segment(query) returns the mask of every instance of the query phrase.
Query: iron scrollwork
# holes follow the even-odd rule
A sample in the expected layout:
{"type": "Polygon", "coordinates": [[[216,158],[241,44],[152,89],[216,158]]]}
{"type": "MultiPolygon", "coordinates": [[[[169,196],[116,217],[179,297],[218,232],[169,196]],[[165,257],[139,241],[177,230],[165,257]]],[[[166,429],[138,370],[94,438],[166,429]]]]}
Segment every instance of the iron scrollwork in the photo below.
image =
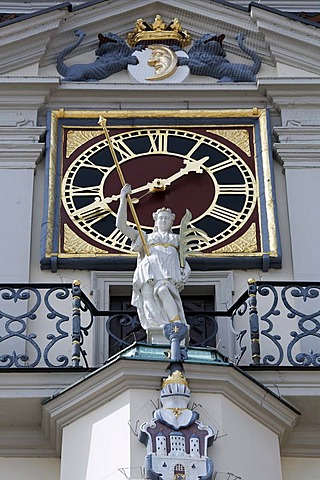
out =
{"type": "Polygon", "coordinates": [[[216,347],[216,335],[218,331],[218,326],[216,321],[214,317],[210,314],[203,312],[192,312],[194,313],[188,312],[186,316],[187,323],[190,325],[190,345],[197,347],[216,347]]]}
{"type": "Polygon", "coordinates": [[[276,358],[274,354],[269,354],[265,355],[262,359],[262,364],[266,365],[279,366],[283,362],[284,356],[284,351],[282,346],[280,342],[281,336],[275,333],[273,335],[272,333],[274,326],[271,316],[280,317],[280,311],[278,307],[278,301],[279,299],[277,289],[273,285],[267,284],[263,284],[258,287],[257,293],[263,297],[273,296],[271,300],[271,305],[267,312],[260,317],[261,321],[267,322],[267,329],[261,330],[260,334],[270,340],[276,348],[278,352],[278,357],[276,358]]]}
{"type": "MultiPolygon", "coordinates": [[[[140,324],[136,311],[123,309],[99,312],[81,290],[73,290],[71,299],[72,284],[47,285],[43,284],[11,285],[0,285],[0,368],[33,368],[39,366],[54,367],[79,367],[82,359],[88,368],[84,346],[85,337],[91,334],[95,322],[106,318],[106,330],[109,340],[109,358],[132,343],[145,341],[146,335],[140,324]],[[81,313],[91,314],[88,322],[87,315],[81,313]],[[77,358],[73,362],[74,354],[77,358]]],[[[190,346],[214,347],[218,328],[216,318],[225,317],[231,319],[231,331],[238,345],[238,352],[234,360],[237,365],[246,363],[245,359],[251,339],[252,354],[256,353],[257,342],[261,351],[261,361],[255,365],[277,367],[283,365],[320,367],[320,352],[310,344],[320,341],[320,284],[273,282],[249,282],[249,288],[228,311],[220,312],[201,309],[186,311],[187,320],[190,325],[190,346]],[[236,318],[240,323],[240,327],[235,326],[236,318]]]]}
{"type": "Polygon", "coordinates": [[[278,352],[277,358],[272,354],[265,355],[262,360],[262,364],[267,365],[278,366],[286,362],[293,366],[320,366],[320,353],[316,353],[311,349],[307,352],[302,351],[305,346],[301,343],[304,339],[311,338],[320,338],[320,309],[316,308],[312,313],[306,313],[308,300],[310,306],[310,301],[319,299],[320,285],[315,285],[295,284],[287,285],[280,282],[273,282],[273,284],[263,284],[260,282],[257,293],[263,297],[271,296],[271,305],[267,312],[260,316],[260,320],[267,323],[267,328],[261,331],[261,335],[269,339],[276,348],[278,352]],[[278,317],[278,327],[284,334],[287,327],[283,325],[285,320],[294,321],[294,330],[290,330],[290,336],[294,338],[285,346],[282,337],[279,333],[273,333],[276,326],[274,321],[278,317]],[[304,311],[298,309],[296,303],[300,298],[305,306],[304,311]],[[292,353],[299,348],[298,353],[292,353]]]}
{"type": "Polygon", "coordinates": [[[106,330],[109,336],[109,352],[110,356],[128,346],[136,341],[144,341],[146,338],[146,334],[140,324],[137,314],[134,312],[119,312],[108,316],[106,322],[106,330]]]}
{"type": "Polygon", "coordinates": [[[238,345],[239,351],[235,356],[234,361],[235,365],[239,365],[244,355],[247,350],[247,346],[243,344],[244,339],[249,330],[244,329],[237,331],[234,325],[236,316],[244,317],[248,311],[248,304],[245,300],[241,305],[236,307],[233,311],[230,318],[231,320],[230,327],[231,325],[231,331],[234,335],[235,341],[238,345]]]}
{"type": "Polygon", "coordinates": [[[27,344],[35,350],[35,359],[30,362],[30,357],[25,347],[23,353],[17,352],[15,347],[12,352],[0,355],[0,362],[4,364],[3,367],[13,367],[11,366],[21,367],[25,366],[29,361],[28,367],[34,367],[39,363],[41,356],[41,351],[35,339],[37,334],[31,333],[27,334],[27,322],[35,320],[37,317],[35,313],[41,304],[41,296],[38,290],[30,287],[17,288],[9,287],[0,287],[1,299],[5,301],[13,301],[16,305],[19,301],[32,303],[31,293],[35,294],[32,307],[26,304],[26,311],[20,315],[15,316],[1,309],[0,314],[0,319],[7,319],[4,325],[5,332],[0,338],[0,343],[4,345],[7,342],[12,339],[22,339],[23,345],[27,344]]]}
{"type": "Polygon", "coordinates": [[[32,368],[41,365],[49,367],[62,366],[68,366],[69,360],[66,355],[58,355],[56,359],[60,365],[53,364],[49,358],[49,354],[54,346],[63,339],[68,337],[68,332],[62,329],[61,325],[69,320],[68,316],[58,311],[52,304],[54,296],[59,301],[65,300],[70,295],[70,287],[66,285],[52,286],[54,287],[23,285],[25,286],[0,286],[0,298],[1,304],[0,317],[4,322],[1,327],[0,334],[0,338],[1,350],[4,351],[7,345],[8,351],[0,356],[0,368],[16,367],[21,368],[25,367],[32,368]],[[50,342],[43,347],[44,340],[35,331],[36,321],[43,318],[43,303],[47,309],[45,313],[48,320],[54,320],[58,319],[55,323],[56,333],[50,333],[45,337],[50,342]],[[44,302],[42,302],[42,290],[45,290],[44,298],[44,302]]]}
{"type": "Polygon", "coordinates": [[[288,286],[282,289],[282,299],[285,306],[289,311],[287,317],[291,319],[299,318],[297,325],[301,332],[291,330],[290,334],[293,338],[287,348],[287,354],[289,362],[294,366],[320,366],[320,353],[314,353],[312,349],[308,352],[303,352],[297,353],[293,358],[293,349],[301,340],[307,337],[311,337],[320,338],[320,323],[317,317],[320,315],[320,308],[308,314],[302,312],[291,305],[287,297],[289,292],[294,299],[302,299],[305,305],[309,299],[310,300],[319,298],[320,286],[314,285],[302,286],[288,286]]]}

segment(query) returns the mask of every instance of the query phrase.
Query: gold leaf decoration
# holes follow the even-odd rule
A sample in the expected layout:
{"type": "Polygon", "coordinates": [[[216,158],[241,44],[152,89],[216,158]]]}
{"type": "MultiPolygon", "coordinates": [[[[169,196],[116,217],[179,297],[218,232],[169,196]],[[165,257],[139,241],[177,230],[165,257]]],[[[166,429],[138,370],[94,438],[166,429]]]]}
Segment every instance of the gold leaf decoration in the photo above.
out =
{"type": "Polygon", "coordinates": [[[247,231],[240,237],[236,240],[230,244],[223,247],[219,249],[214,252],[215,254],[220,253],[253,253],[257,252],[256,229],[256,225],[254,222],[247,231]]]}
{"type": "Polygon", "coordinates": [[[217,134],[218,135],[224,138],[225,138],[233,143],[243,150],[248,156],[251,156],[249,137],[249,133],[248,130],[244,129],[243,130],[237,129],[238,130],[231,129],[227,129],[225,130],[208,130],[209,133],[217,134]]]}
{"type": "Polygon", "coordinates": [[[93,246],[87,243],[73,232],[67,224],[64,224],[64,253],[77,254],[108,254],[107,250],[103,250],[93,246]]]}
{"type": "Polygon", "coordinates": [[[67,133],[66,158],[67,157],[68,158],[77,148],[85,143],[90,140],[98,136],[102,133],[100,129],[96,129],[94,130],[78,130],[74,131],[70,130],[67,133]]]}

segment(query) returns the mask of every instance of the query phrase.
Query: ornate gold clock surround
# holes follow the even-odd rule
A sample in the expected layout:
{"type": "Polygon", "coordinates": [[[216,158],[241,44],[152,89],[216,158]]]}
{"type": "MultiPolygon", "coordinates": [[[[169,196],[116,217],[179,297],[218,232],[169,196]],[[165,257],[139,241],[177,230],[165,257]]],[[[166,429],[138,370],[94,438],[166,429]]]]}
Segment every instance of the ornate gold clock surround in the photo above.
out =
{"type": "Polygon", "coordinates": [[[277,267],[281,265],[280,245],[278,235],[268,124],[268,111],[260,109],[247,110],[141,111],[78,112],[61,110],[51,112],[50,145],[47,156],[45,208],[41,266],[54,270],[58,268],[119,269],[134,267],[135,259],[128,242],[113,227],[118,202],[110,199],[118,193],[120,186],[104,134],[98,123],[100,114],[108,119],[108,129],[127,180],[132,184],[137,200],[136,208],[143,227],[150,231],[152,224],[151,212],[160,206],[171,207],[177,214],[176,229],[186,207],[193,213],[192,225],[203,229],[209,233],[210,243],[193,249],[189,257],[193,268],[204,269],[233,268],[260,268],[267,270],[270,266],[277,267]],[[157,177],[168,182],[164,192],[149,192],[146,184],[154,182],[157,177]]]}

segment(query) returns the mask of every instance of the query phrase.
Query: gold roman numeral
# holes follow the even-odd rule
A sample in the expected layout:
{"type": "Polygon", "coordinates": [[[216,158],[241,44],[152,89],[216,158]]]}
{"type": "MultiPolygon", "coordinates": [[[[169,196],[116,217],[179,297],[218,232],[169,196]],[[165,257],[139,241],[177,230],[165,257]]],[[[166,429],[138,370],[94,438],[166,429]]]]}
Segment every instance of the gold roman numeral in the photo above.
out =
{"type": "Polygon", "coordinates": [[[221,206],[217,205],[216,204],[209,214],[214,218],[230,224],[231,224],[235,221],[240,217],[241,213],[221,206]]]}
{"type": "Polygon", "coordinates": [[[126,242],[127,244],[128,239],[121,231],[116,228],[108,237],[108,242],[110,242],[110,245],[115,248],[123,248],[127,247],[126,242]]]}
{"type": "Polygon", "coordinates": [[[109,214],[110,210],[107,205],[99,200],[96,200],[89,205],[81,208],[75,211],[72,215],[75,221],[84,221],[88,224],[91,225],[96,222],[102,219],[109,214]]]}
{"type": "Polygon", "coordinates": [[[189,151],[186,156],[187,158],[191,158],[192,156],[196,151],[203,143],[203,140],[201,139],[199,139],[195,144],[189,151]]]}
{"type": "Polygon", "coordinates": [[[126,160],[133,157],[135,155],[134,153],[123,140],[117,140],[111,139],[114,150],[115,150],[120,154],[121,158],[122,159],[126,160]]]}
{"type": "Polygon", "coordinates": [[[212,173],[214,173],[221,170],[234,166],[235,164],[234,160],[230,159],[228,159],[220,163],[210,167],[207,169],[212,173]]]}
{"type": "Polygon", "coordinates": [[[247,194],[248,190],[248,186],[245,184],[234,185],[230,184],[232,185],[218,185],[218,194],[235,195],[240,195],[247,194]]]}
{"type": "Polygon", "coordinates": [[[149,133],[148,134],[149,139],[151,144],[151,147],[148,153],[167,153],[168,149],[168,132],[166,131],[157,130],[157,131],[149,133]]]}
{"type": "Polygon", "coordinates": [[[64,190],[68,190],[69,195],[74,196],[98,196],[100,193],[101,188],[100,185],[94,186],[83,187],[79,186],[71,185],[68,187],[67,185],[64,190]]]}

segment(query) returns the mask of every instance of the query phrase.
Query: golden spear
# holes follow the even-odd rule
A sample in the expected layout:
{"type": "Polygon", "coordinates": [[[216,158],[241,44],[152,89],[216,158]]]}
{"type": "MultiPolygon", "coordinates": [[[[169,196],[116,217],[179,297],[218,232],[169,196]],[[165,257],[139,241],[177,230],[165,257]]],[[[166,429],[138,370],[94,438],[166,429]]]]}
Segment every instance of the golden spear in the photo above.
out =
{"type": "MultiPolygon", "coordinates": [[[[103,116],[99,116],[98,124],[102,126],[107,142],[108,142],[110,151],[117,170],[117,171],[122,187],[126,184],[121,168],[114,149],[109,133],[106,126],[107,121],[103,116]]],[[[138,218],[133,204],[131,198],[129,194],[127,194],[127,199],[129,207],[142,242],[145,254],[149,257],[149,250],[138,218]]]]}

